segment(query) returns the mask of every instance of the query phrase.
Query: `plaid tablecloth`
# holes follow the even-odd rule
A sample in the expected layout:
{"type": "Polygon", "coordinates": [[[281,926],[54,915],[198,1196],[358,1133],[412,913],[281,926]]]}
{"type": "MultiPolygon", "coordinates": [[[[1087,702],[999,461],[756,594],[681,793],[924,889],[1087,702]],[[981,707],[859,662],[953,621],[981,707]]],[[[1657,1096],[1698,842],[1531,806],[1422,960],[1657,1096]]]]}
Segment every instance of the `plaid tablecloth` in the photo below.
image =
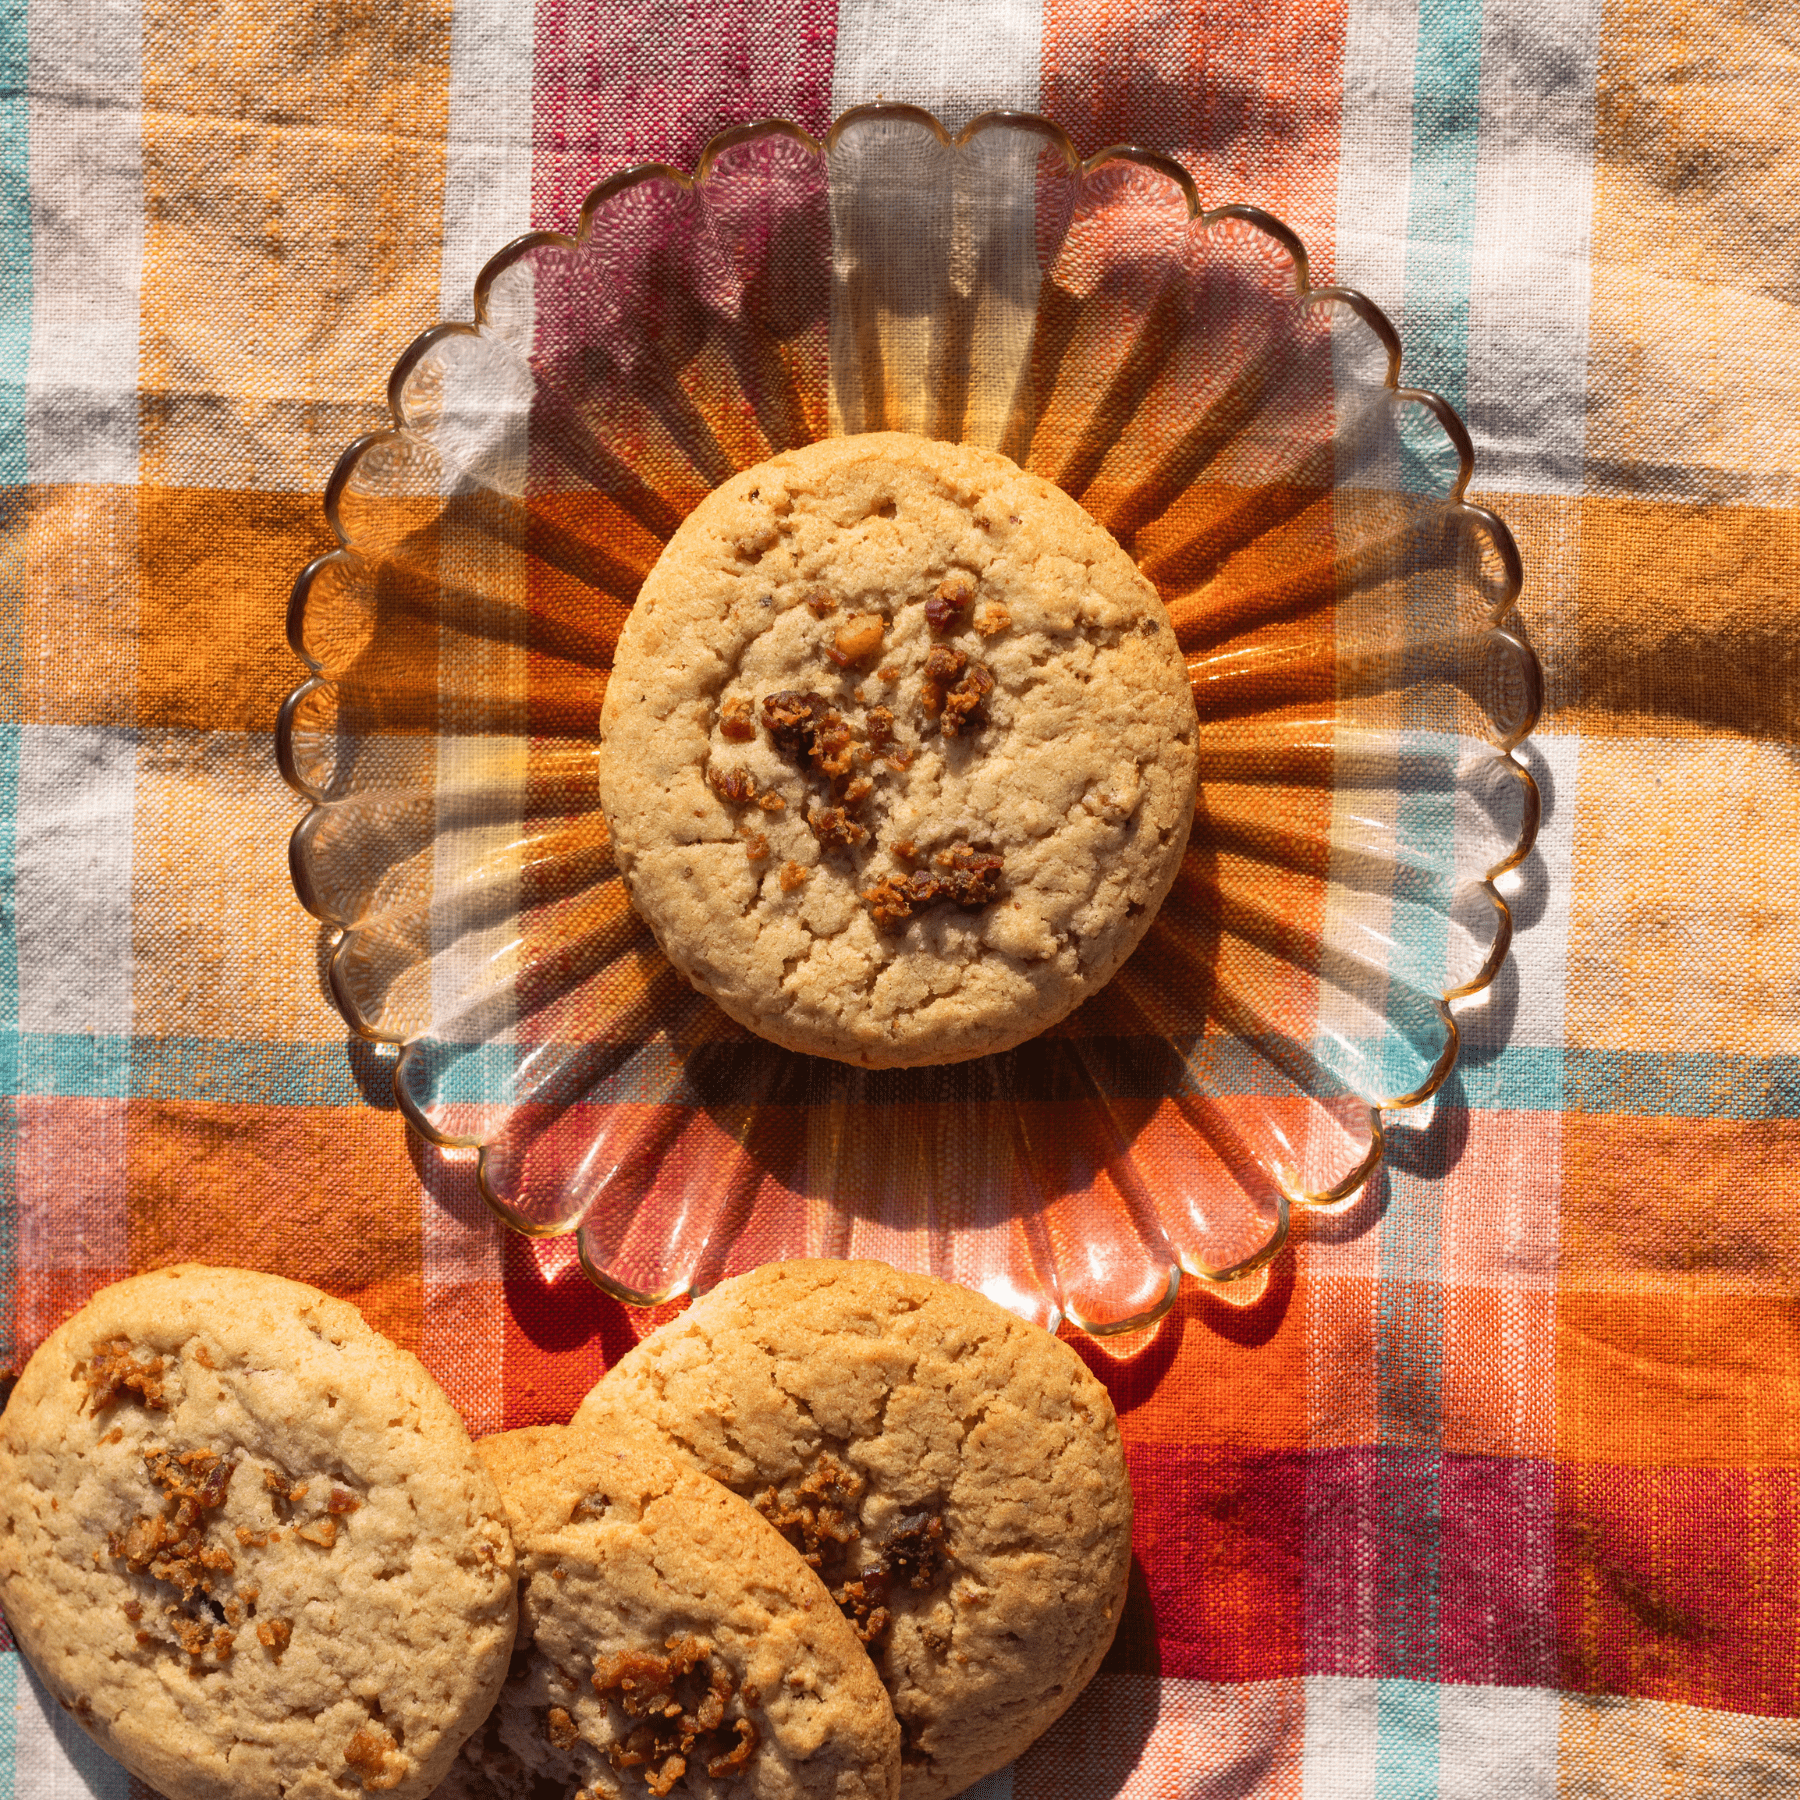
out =
{"type": "MultiPolygon", "coordinates": [[[[999,1796],[1744,1796],[1800,1792],[1800,450],[1800,34],[1781,4],[1573,0],[842,0],[402,2],[10,0],[0,28],[0,1359],[15,1365],[97,1285],[177,1257],[241,1263],[319,1282],[423,1357],[478,1431],[561,1416],[644,1324],[590,1290],[564,1247],[503,1239],[473,1190],[411,1156],[378,1056],[348,1039],[320,989],[320,934],[290,894],[283,845],[300,808],[275,779],[271,724],[297,669],[280,637],[288,581],[327,542],[317,496],[340,447],[381,422],[385,371],[423,325],[468,314],[472,276],[490,251],[531,225],[567,226],[597,176],[650,157],[686,164],[721,125],[781,113],[820,131],[837,109],[881,95],[932,105],[953,123],[1001,104],[1053,115],[1086,151],[1127,139],[1178,152],[1208,199],[1263,203],[1303,232],[1317,276],[1365,287],[1401,325],[1410,379],[1446,392],[1472,424],[1480,494],[1518,533],[1550,706],[1528,755],[1547,802],[1540,848],[1513,882],[1517,950],[1434,1107],[1390,1120],[1388,1169],[1352,1224],[1298,1232],[1262,1305],[1239,1314],[1195,1295],[1136,1357],[1088,1348],[1120,1406],[1138,1494],[1140,1581],[1106,1671],[1051,1737],[979,1791],[999,1796]]],[[[128,1779],[72,1729],[0,1639],[0,1800],[126,1794],[128,1779]]]]}

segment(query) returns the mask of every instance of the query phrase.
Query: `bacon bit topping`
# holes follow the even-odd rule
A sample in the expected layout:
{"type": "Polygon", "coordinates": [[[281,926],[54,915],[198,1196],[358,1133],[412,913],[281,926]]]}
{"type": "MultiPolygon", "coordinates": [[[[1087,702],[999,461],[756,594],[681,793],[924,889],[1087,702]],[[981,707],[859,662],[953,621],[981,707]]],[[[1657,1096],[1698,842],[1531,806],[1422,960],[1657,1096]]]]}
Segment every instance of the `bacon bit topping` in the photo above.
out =
{"type": "Polygon", "coordinates": [[[1012,621],[1010,611],[1003,603],[995,602],[984,607],[974,621],[975,631],[984,638],[991,637],[1010,628],[1012,621]]]}
{"type": "MultiPolygon", "coordinates": [[[[895,930],[911,917],[939,901],[950,901],[969,910],[990,904],[999,895],[1003,860],[999,854],[975,852],[966,845],[940,852],[934,859],[942,874],[916,869],[903,877],[885,876],[862,894],[880,930],[895,930]]],[[[910,860],[917,853],[910,840],[895,846],[895,853],[910,860]]]]}
{"type": "Polygon", "coordinates": [[[330,1515],[345,1515],[360,1509],[362,1502],[355,1494],[341,1487],[333,1487],[327,1500],[326,1509],[330,1515]]]}
{"type": "Polygon", "coordinates": [[[280,1540],[281,1530],[259,1531],[239,1525],[236,1529],[236,1536],[241,1546],[248,1548],[261,1548],[280,1540]]]}
{"type": "Polygon", "coordinates": [[[791,755],[798,755],[811,759],[814,753],[816,727],[833,710],[825,696],[797,690],[785,690],[765,696],[762,703],[763,722],[777,748],[791,755]]]}
{"type": "MultiPolygon", "coordinates": [[[[722,1779],[743,1769],[759,1745],[760,1733],[754,1721],[741,1717],[732,1722],[740,1740],[737,1746],[726,1754],[707,1760],[707,1774],[714,1779],[722,1779]]],[[[751,1703],[750,1698],[753,1690],[746,1688],[744,1692],[746,1703],[751,1703]]]]}
{"type": "Polygon", "coordinates": [[[866,661],[880,650],[885,637],[886,623],[880,614],[867,613],[850,616],[838,629],[827,654],[838,667],[847,667],[866,661]]]}
{"type": "Polygon", "coordinates": [[[773,1485],[755,1497],[754,1504],[816,1571],[826,1559],[840,1560],[847,1546],[861,1537],[853,1507],[864,1491],[864,1479],[825,1453],[802,1482],[778,1491],[773,1485]]]}
{"type": "Polygon", "coordinates": [[[911,747],[891,753],[883,759],[886,767],[896,772],[904,772],[916,759],[917,751],[911,747]]]}
{"type": "Polygon", "coordinates": [[[867,743],[879,750],[893,740],[894,715],[889,707],[881,706],[869,710],[866,720],[867,743]]]}
{"type": "Polygon", "coordinates": [[[124,1435],[122,1427],[114,1427],[111,1431],[103,1435],[99,1440],[100,1444],[105,1445],[115,1444],[121,1441],[124,1435]]]}
{"type": "Polygon", "coordinates": [[[201,1342],[196,1345],[193,1353],[195,1361],[202,1367],[208,1370],[214,1370],[216,1366],[205,1343],[201,1342]]]}
{"type": "Polygon", "coordinates": [[[873,788],[873,781],[867,777],[858,776],[854,778],[845,785],[842,797],[844,805],[848,807],[857,805],[869,795],[873,788]]]}
{"type": "Polygon", "coordinates": [[[808,815],[807,824],[824,848],[852,848],[866,840],[868,836],[866,828],[851,818],[843,807],[828,807],[808,815]]]}
{"type": "Polygon", "coordinates": [[[968,575],[958,572],[946,577],[938,586],[932,598],[926,602],[925,611],[928,624],[933,632],[941,633],[951,628],[973,600],[975,591],[974,583],[968,575]]]}
{"type": "Polygon", "coordinates": [[[285,1651],[291,1641],[292,1631],[292,1622],[282,1617],[257,1621],[256,1634],[260,1643],[278,1657],[285,1651]]]}
{"type": "Polygon", "coordinates": [[[941,1517],[922,1511],[902,1518],[884,1543],[879,1561],[833,1593],[833,1598],[866,1645],[881,1636],[891,1622],[891,1613],[884,1603],[895,1586],[902,1582],[915,1589],[928,1589],[938,1580],[946,1558],[941,1517]]]}
{"type": "Polygon", "coordinates": [[[180,1589],[184,1602],[198,1592],[212,1593],[214,1577],[235,1568],[228,1550],[205,1543],[200,1527],[203,1515],[222,1506],[236,1464],[225,1463],[212,1451],[194,1450],[177,1455],[163,1448],[144,1451],[144,1459],[152,1481],[164,1490],[168,1510],[161,1516],[139,1516],[122,1535],[108,1535],[108,1554],[125,1561],[132,1573],[145,1573],[180,1589]]]}
{"type": "Polygon", "coordinates": [[[334,1546],[338,1533],[337,1519],[327,1516],[322,1516],[294,1528],[294,1535],[298,1538],[327,1549],[334,1546]]]}
{"type": "Polygon", "coordinates": [[[384,1791],[397,1787],[411,1770],[410,1760],[400,1753],[395,1740],[383,1727],[373,1725],[359,1729],[344,1750],[344,1763],[360,1775],[364,1789],[370,1791],[384,1791]]]}
{"type": "Polygon", "coordinates": [[[808,881],[809,871],[798,863],[790,860],[785,863],[780,871],[779,884],[783,893],[794,893],[808,881]]]}
{"type": "Polygon", "coordinates": [[[750,701],[741,695],[726,698],[719,707],[719,723],[721,735],[729,741],[744,742],[753,740],[755,735],[754,711],[750,701]]]}
{"type": "Polygon", "coordinates": [[[941,685],[955,679],[967,665],[968,658],[964,652],[952,646],[933,646],[926,658],[923,669],[923,676],[927,682],[941,685]]]}
{"type": "Polygon", "coordinates": [[[998,896],[1003,857],[996,853],[976,852],[966,845],[958,845],[937,853],[933,860],[945,873],[937,878],[940,894],[965,908],[975,908],[989,904],[998,896]]]}
{"type": "Polygon", "coordinates": [[[838,602],[835,597],[821,589],[807,598],[806,605],[815,618],[822,619],[837,609],[838,602]]]}
{"type": "Polygon", "coordinates": [[[834,777],[846,774],[852,766],[854,747],[849,727],[836,713],[830,713],[818,726],[812,760],[821,773],[834,777]]]}
{"type": "Polygon", "coordinates": [[[769,843],[766,834],[758,832],[748,834],[744,840],[746,857],[751,863],[766,859],[769,854],[769,843]]]}
{"type": "Polygon", "coordinates": [[[747,769],[738,766],[728,769],[713,768],[709,770],[709,782],[720,798],[729,804],[744,805],[755,799],[758,791],[756,780],[747,769]]]}
{"type": "Polygon", "coordinates": [[[166,1358],[154,1354],[141,1363],[135,1358],[132,1342],[121,1335],[101,1343],[90,1362],[76,1364],[72,1378],[85,1381],[89,1390],[90,1410],[95,1415],[111,1407],[124,1393],[134,1393],[146,1410],[166,1410],[165,1382],[166,1358]]]}
{"type": "Polygon", "coordinates": [[[665,1639],[666,1657],[628,1651],[597,1663],[591,1679],[594,1690],[638,1723],[623,1740],[608,1747],[608,1758],[615,1770],[643,1767],[646,1785],[653,1796],[667,1796],[695,1760],[716,1780],[743,1769],[761,1739],[755,1722],[741,1716],[726,1724],[726,1710],[735,1695],[731,1676],[712,1661],[710,1646],[691,1636],[665,1639]]]}
{"type": "Polygon", "coordinates": [[[993,677],[984,665],[977,663],[970,667],[964,679],[943,698],[940,729],[944,737],[954,737],[980,722],[981,709],[995,685],[993,677]]]}
{"type": "Polygon", "coordinates": [[[884,1566],[891,1580],[905,1580],[910,1587],[921,1590],[931,1587],[942,1569],[946,1556],[942,1517],[922,1511],[900,1519],[883,1547],[884,1566]]]}
{"type": "Polygon", "coordinates": [[[862,894],[879,929],[889,931],[897,929],[916,913],[933,904],[938,897],[936,879],[922,871],[915,871],[903,877],[889,875],[881,878],[862,894]]]}
{"type": "Polygon", "coordinates": [[[142,1618],[143,1612],[142,1604],[134,1599],[124,1603],[122,1609],[127,1620],[135,1624],[142,1618]]]}
{"type": "Polygon", "coordinates": [[[896,842],[893,846],[893,851],[896,856],[909,861],[915,858],[918,854],[915,843],[909,839],[903,839],[896,842]]]}
{"type": "Polygon", "coordinates": [[[549,1743],[558,1750],[571,1750],[579,1740],[579,1731],[570,1713],[559,1705],[548,1708],[546,1719],[546,1732],[549,1743]]]}
{"type": "Polygon", "coordinates": [[[900,671],[897,666],[889,664],[881,667],[878,671],[878,678],[885,683],[893,684],[900,679],[900,671]]]}
{"type": "Polygon", "coordinates": [[[860,1641],[867,1645],[883,1635],[891,1622],[891,1612],[881,1603],[888,1589],[885,1577],[878,1568],[858,1580],[846,1583],[832,1593],[832,1599],[852,1625],[860,1641]]]}
{"type": "Polygon", "coordinates": [[[945,736],[958,736],[976,718],[987,695],[993,690],[994,681],[990,672],[980,663],[970,665],[964,653],[950,646],[938,645],[928,653],[924,665],[920,699],[923,711],[931,718],[943,714],[941,729],[945,736]],[[968,674],[954,688],[950,686],[967,668],[968,674]]]}
{"type": "Polygon", "coordinates": [[[786,799],[774,790],[766,790],[759,797],[757,803],[762,810],[772,813],[782,812],[786,809],[786,799]]]}
{"type": "Polygon", "coordinates": [[[278,1502],[297,1503],[306,1497],[310,1484],[306,1483],[290,1486],[287,1476],[279,1470],[267,1469],[264,1475],[264,1488],[277,1497],[278,1502]]]}

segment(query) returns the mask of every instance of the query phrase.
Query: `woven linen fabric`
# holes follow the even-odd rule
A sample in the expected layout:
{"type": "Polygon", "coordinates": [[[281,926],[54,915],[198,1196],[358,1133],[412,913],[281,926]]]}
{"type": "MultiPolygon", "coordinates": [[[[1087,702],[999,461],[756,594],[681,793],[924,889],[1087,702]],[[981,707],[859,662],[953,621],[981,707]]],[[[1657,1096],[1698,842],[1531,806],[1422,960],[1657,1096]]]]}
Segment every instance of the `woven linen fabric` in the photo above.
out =
{"type": "MultiPolygon", "coordinates": [[[[477,1432],[558,1418],[651,1323],[593,1292],[566,1247],[502,1235],[467,1175],[420,1156],[388,1096],[389,1060],[350,1038],[321,991],[321,933],[291,895],[284,844],[301,808],[274,776],[272,721],[298,670],[281,636],[288,583],[327,544],[318,495],[341,447],[382,422],[386,371],[419,329],[468,313],[476,269],[519,232],[569,226],[596,179],[644,159],[687,166],[721,126],[779,114],[820,133],[837,110],[879,96],[929,105],[953,125],[1001,105],[1048,113],[1087,151],[1131,140],[1176,153],[1208,202],[1254,201],[1300,230],[1316,275],[1370,292],[1401,328],[1408,380],[1446,394],[1472,428],[1478,493],[1518,535],[1549,704],[1526,754],[1546,801],[1538,850],[1510,882],[1515,952],[1432,1106],[1389,1118],[1385,1170],[1350,1215],[1297,1229],[1262,1302],[1240,1313],[1191,1290],[1149,1344],[1082,1345],[1119,1405],[1138,1500],[1137,1569],[1124,1629],[1093,1689],[980,1799],[1659,1795],[1728,1800],[1800,1788],[1800,653],[1800,43],[1782,6],[1612,0],[777,1],[770,4],[481,0],[374,6],[30,0],[0,16],[0,878],[0,1358],[13,1368],[100,1284],[179,1258],[241,1264],[318,1282],[423,1358],[477,1432]]],[[[142,1793],[74,1728],[0,1639],[0,1800],[142,1793]]]]}

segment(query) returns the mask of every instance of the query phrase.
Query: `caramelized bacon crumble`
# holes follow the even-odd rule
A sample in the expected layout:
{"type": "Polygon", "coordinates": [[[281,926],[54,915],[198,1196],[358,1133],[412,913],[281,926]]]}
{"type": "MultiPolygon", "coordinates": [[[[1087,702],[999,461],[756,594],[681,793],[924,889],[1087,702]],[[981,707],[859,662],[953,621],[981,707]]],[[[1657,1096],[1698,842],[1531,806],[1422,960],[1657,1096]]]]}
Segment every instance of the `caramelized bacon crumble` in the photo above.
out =
{"type": "MultiPolygon", "coordinates": [[[[754,1721],[741,1716],[727,1723],[726,1710],[736,1693],[730,1674],[713,1660],[710,1645],[692,1636],[665,1639],[666,1655],[629,1651],[597,1661],[591,1679],[596,1693],[637,1723],[625,1737],[607,1749],[614,1769],[642,1768],[649,1792],[660,1797],[669,1794],[694,1761],[716,1780],[743,1769],[761,1740],[754,1721]]],[[[740,1703],[753,1704],[756,1697],[746,1689],[740,1703]]]]}
{"type": "MultiPolygon", "coordinates": [[[[904,876],[886,875],[862,894],[880,929],[893,931],[920,912],[940,901],[949,901],[967,910],[976,910],[993,902],[1001,894],[1003,857],[996,853],[978,852],[963,844],[939,852],[933,859],[941,873],[913,870],[904,876]]],[[[895,847],[895,854],[910,859],[916,852],[910,841],[895,847]]]]}
{"type": "Polygon", "coordinates": [[[993,676],[983,664],[972,664],[963,680],[942,696],[940,729],[944,737],[955,737],[983,722],[982,709],[995,684],[993,676]]]}
{"type": "Polygon", "coordinates": [[[95,1415],[111,1407],[123,1394],[132,1393],[147,1410],[166,1410],[165,1376],[168,1361],[158,1353],[141,1362],[135,1357],[135,1346],[122,1335],[101,1343],[90,1360],[76,1365],[72,1378],[85,1381],[89,1391],[90,1411],[95,1415]]]}
{"type": "Polygon", "coordinates": [[[721,704],[719,710],[719,724],[721,735],[730,742],[751,742],[755,736],[754,710],[750,701],[740,695],[727,698],[721,704]]]}
{"type": "Polygon", "coordinates": [[[886,622],[879,614],[866,613],[851,616],[838,628],[827,654],[839,668],[847,667],[864,662],[879,651],[885,638],[886,622]]]}
{"type": "MultiPolygon", "coordinates": [[[[753,1496],[753,1503],[810,1565],[830,1582],[843,1572],[862,1536],[856,1510],[866,1488],[863,1477],[825,1453],[801,1481],[778,1489],[772,1486],[753,1496]]],[[[897,1586],[926,1589],[935,1584],[947,1558],[941,1516],[922,1510],[900,1519],[883,1543],[875,1560],[829,1589],[833,1599],[866,1646],[886,1633],[893,1616],[886,1602],[897,1586]]]]}
{"type": "Polygon", "coordinates": [[[396,1741],[383,1727],[371,1724],[358,1730],[352,1737],[344,1752],[344,1762],[360,1776],[364,1790],[385,1791],[399,1786],[411,1768],[410,1761],[399,1753],[396,1741]]]}
{"type": "Polygon", "coordinates": [[[973,580],[965,574],[953,573],[939,583],[932,597],[926,602],[925,612],[929,628],[936,633],[941,633],[952,628],[973,600],[975,591],[973,580]]]}
{"type": "Polygon", "coordinates": [[[852,1506],[864,1492],[864,1479],[825,1453],[801,1483],[779,1491],[771,1486],[755,1497],[754,1504],[816,1571],[827,1559],[840,1560],[848,1546],[861,1536],[852,1506]]]}
{"type": "Polygon", "coordinates": [[[766,695],[762,702],[763,721],[776,747],[786,753],[811,759],[814,753],[816,725],[833,711],[826,697],[808,691],[785,690],[766,695]]]}
{"type": "Polygon", "coordinates": [[[746,806],[758,796],[757,782],[748,770],[739,765],[729,769],[711,768],[708,774],[710,784],[721,799],[730,804],[746,806]]]}
{"type": "Polygon", "coordinates": [[[829,807],[807,815],[807,824],[824,848],[853,848],[866,840],[868,836],[866,828],[850,818],[843,807],[829,807]]]}
{"type": "Polygon", "coordinates": [[[895,1587],[902,1583],[920,1591],[934,1585],[946,1559],[941,1516],[922,1511],[902,1518],[883,1544],[879,1560],[833,1592],[832,1596],[865,1645],[873,1644],[885,1633],[893,1619],[886,1602],[895,1587]]]}

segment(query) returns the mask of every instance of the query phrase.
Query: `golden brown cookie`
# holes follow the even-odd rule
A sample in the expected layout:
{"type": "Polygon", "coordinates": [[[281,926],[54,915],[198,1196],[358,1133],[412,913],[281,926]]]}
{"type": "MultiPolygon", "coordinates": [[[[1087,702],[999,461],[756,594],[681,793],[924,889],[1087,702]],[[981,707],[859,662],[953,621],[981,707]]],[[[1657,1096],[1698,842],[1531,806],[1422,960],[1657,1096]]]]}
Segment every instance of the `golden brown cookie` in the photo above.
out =
{"type": "Polygon", "coordinates": [[[1105,1391],[1068,1346],[971,1292],[874,1262],[802,1261],[771,1265],[722,1285],[631,1351],[584,1399],[573,1426],[652,1438],[756,1504],[814,1564],[866,1641],[893,1699],[903,1732],[902,1800],[940,1800],[1008,1762],[1068,1707],[1096,1670],[1118,1626],[1130,1563],[1131,1497],[1114,1413],[1105,1391]]]}
{"type": "Polygon", "coordinates": [[[753,1507],[655,1450],[555,1426],[502,1433],[479,1446],[504,1493],[519,1547],[521,1627],[511,1675],[485,1729],[466,1744],[441,1792],[443,1800],[633,1800],[672,1793],[708,1800],[893,1800],[898,1785],[899,1731],[890,1704],[854,1634],[812,1571],[753,1507]]]}
{"type": "Polygon", "coordinates": [[[739,474],[706,499],[675,534],[645,583],[621,636],[602,716],[601,796],[631,899],[677,968],[742,1024],[788,1047],[874,1067],[949,1062],[1011,1047],[1061,1018],[1110,978],[1146,931],[1182,860],[1196,795],[1196,719],[1184,661],[1160,598],[1117,543],[1067,495],[994,453],[895,432],[821,442],[739,474]]]}
{"type": "Polygon", "coordinates": [[[369,1327],[354,1308],[302,1284],[250,1272],[183,1264],[109,1286],[47,1340],[28,1364],[0,1421],[0,1601],[16,1639],[48,1688],[107,1752],[172,1800],[335,1800],[363,1792],[427,1795],[488,1710],[505,1676],[516,1620],[512,1545],[499,1495],[448,1400],[419,1363],[369,1327]]]}

